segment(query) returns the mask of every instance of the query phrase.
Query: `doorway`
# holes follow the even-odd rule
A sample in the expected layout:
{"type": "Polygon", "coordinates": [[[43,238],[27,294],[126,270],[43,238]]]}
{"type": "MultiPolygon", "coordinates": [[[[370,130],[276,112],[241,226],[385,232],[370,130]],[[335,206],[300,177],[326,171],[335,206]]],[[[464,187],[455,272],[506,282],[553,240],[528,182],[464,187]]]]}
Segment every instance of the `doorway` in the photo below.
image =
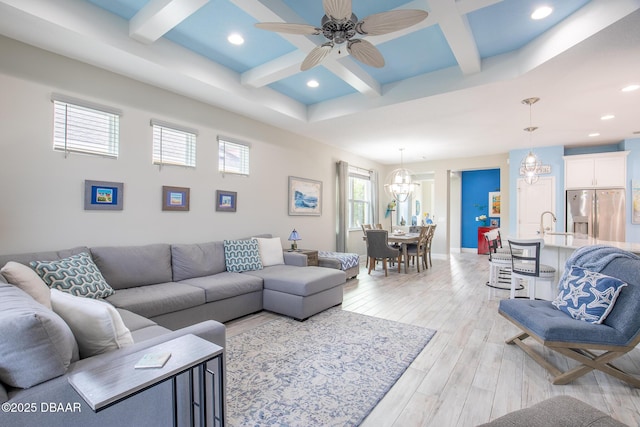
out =
{"type": "MultiPolygon", "coordinates": [[[[555,193],[555,177],[550,177],[540,177],[538,181],[534,184],[528,184],[522,179],[518,179],[517,184],[517,235],[523,237],[536,237],[540,228],[540,219],[542,212],[547,211],[556,212],[555,193]]],[[[551,222],[548,216],[546,226],[550,226],[553,231],[555,227],[551,222]]]]}

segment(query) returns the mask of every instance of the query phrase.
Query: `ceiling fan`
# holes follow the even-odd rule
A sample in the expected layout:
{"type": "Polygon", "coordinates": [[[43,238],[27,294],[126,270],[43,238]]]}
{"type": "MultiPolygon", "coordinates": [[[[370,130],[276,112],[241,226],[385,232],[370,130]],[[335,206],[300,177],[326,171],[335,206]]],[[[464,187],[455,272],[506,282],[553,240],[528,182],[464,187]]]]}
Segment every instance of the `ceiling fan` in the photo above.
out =
{"type": "Polygon", "coordinates": [[[320,28],[305,24],[283,23],[256,23],[256,28],[277,32],[306,35],[324,35],[329,41],[312,49],[301,65],[301,70],[305,71],[319,64],[331,51],[334,46],[347,42],[347,51],[356,59],[365,64],[378,68],[384,67],[385,62],[383,56],[373,44],[361,38],[354,38],[357,34],[364,35],[381,35],[409,27],[427,18],[428,12],[421,10],[397,10],[370,15],[360,21],[352,11],[352,0],[323,0],[323,6],[325,14],[322,18],[320,28]]]}

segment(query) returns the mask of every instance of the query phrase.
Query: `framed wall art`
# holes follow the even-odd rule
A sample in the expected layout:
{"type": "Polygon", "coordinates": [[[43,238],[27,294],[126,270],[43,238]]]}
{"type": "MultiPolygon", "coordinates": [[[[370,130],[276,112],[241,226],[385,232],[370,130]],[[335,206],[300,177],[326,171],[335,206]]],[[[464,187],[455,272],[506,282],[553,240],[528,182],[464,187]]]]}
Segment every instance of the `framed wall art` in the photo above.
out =
{"type": "Polygon", "coordinates": [[[632,185],[632,224],[640,224],[640,180],[632,180],[631,187],[632,185]]]}
{"type": "Polygon", "coordinates": [[[85,180],[84,189],[84,210],[123,210],[123,183],[115,182],[98,181],[90,180],[85,180]]]}
{"type": "Polygon", "coordinates": [[[321,215],[322,209],[322,182],[314,180],[289,176],[288,195],[288,211],[289,215],[321,215]]]}
{"type": "Polygon", "coordinates": [[[489,192],[489,203],[488,201],[489,212],[488,217],[500,217],[501,213],[501,199],[500,192],[489,192]]]}
{"type": "Polygon", "coordinates": [[[162,189],[162,211],[189,211],[190,193],[190,188],[181,187],[163,186],[162,189]]]}
{"type": "Polygon", "coordinates": [[[216,190],[216,211],[229,212],[236,212],[237,206],[237,192],[226,191],[220,190],[216,190]]]}

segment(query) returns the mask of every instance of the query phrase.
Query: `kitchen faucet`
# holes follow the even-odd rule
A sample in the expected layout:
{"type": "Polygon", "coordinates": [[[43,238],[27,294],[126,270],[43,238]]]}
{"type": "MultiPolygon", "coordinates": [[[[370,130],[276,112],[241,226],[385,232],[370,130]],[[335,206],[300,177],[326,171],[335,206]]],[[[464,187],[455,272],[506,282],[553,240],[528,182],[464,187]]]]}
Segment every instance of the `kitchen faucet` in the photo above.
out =
{"type": "Polygon", "coordinates": [[[541,236],[544,236],[545,232],[544,227],[544,222],[543,222],[545,214],[550,214],[552,217],[554,223],[557,222],[557,219],[553,212],[549,211],[543,211],[540,218],[540,230],[539,232],[541,236]]]}

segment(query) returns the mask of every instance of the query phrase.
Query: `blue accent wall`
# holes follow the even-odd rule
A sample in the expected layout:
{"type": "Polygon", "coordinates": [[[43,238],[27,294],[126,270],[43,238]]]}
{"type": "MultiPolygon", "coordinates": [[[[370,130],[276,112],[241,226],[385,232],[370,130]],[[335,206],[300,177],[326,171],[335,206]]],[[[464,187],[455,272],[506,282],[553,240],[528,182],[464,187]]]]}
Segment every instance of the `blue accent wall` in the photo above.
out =
{"type": "Polygon", "coordinates": [[[488,192],[500,191],[500,169],[488,169],[490,170],[463,171],[461,175],[461,248],[477,248],[477,229],[481,224],[475,221],[476,217],[483,214],[488,215],[488,192]]]}

